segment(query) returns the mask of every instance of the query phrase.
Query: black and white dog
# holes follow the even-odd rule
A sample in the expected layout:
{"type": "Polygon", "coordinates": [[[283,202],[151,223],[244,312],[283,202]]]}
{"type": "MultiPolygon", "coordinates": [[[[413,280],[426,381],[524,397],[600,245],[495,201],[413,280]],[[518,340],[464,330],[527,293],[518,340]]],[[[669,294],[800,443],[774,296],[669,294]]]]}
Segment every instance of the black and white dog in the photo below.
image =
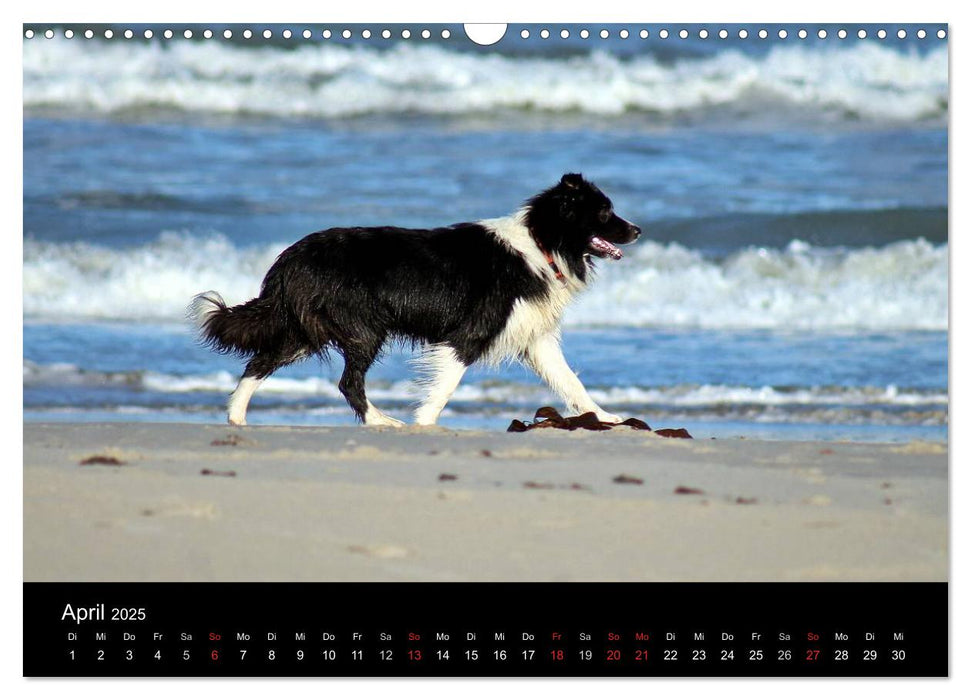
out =
{"type": "Polygon", "coordinates": [[[284,251],[266,274],[258,298],[229,308],[217,292],[200,293],[189,307],[203,341],[214,349],[250,358],[228,405],[228,422],[244,426],[248,401],[264,379],[282,366],[335,349],[346,361],[338,387],[364,425],[403,425],[376,408],[365,396],[365,375],[388,340],[403,339],[424,346],[421,361],[428,393],[414,414],[417,425],[434,424],[470,364],[517,359],[533,369],[566,404],[569,411],[594,412],[603,421],[618,422],[622,419],[598,407],[567,363],[560,349],[559,322],[566,305],[591,282],[592,257],[619,259],[623,256],[616,244],[632,243],[640,234],[640,228],[614,214],[610,199],[579,174],[565,174],[557,185],[534,197],[512,216],[427,230],[412,230],[389,227],[331,229],[310,234],[284,251]]]}

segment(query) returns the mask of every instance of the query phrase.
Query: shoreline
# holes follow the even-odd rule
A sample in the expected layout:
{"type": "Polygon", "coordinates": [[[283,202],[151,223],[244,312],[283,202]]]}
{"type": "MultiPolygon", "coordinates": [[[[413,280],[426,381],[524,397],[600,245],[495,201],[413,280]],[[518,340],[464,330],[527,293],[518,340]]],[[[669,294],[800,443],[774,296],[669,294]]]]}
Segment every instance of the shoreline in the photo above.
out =
{"type": "Polygon", "coordinates": [[[261,427],[158,423],[24,424],[24,581],[946,581],[948,577],[948,444],[918,441],[901,444],[661,438],[643,431],[616,429],[606,432],[536,430],[520,434],[441,428],[261,427]],[[95,456],[107,464],[79,464],[95,456]]]}

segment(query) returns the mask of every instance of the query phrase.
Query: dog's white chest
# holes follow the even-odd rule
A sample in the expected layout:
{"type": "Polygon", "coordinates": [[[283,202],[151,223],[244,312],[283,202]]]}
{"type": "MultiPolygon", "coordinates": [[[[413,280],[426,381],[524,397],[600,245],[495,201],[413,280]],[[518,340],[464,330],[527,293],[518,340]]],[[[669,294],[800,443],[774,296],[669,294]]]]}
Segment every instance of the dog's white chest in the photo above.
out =
{"type": "Polygon", "coordinates": [[[487,354],[489,362],[500,362],[521,357],[526,349],[532,345],[539,337],[559,333],[559,327],[563,312],[573,297],[573,293],[564,285],[557,283],[550,291],[545,299],[533,301],[521,299],[516,301],[504,327],[487,354]]]}
{"type": "Polygon", "coordinates": [[[521,211],[509,217],[479,222],[493,232],[499,242],[524,260],[529,270],[547,284],[548,292],[542,300],[517,299],[504,326],[483,359],[490,363],[521,358],[526,350],[540,337],[559,333],[560,320],[565,309],[577,293],[585,287],[584,283],[573,276],[565,262],[558,255],[554,255],[554,262],[562,274],[558,278],[537,245],[525,224],[525,213],[521,211]]]}

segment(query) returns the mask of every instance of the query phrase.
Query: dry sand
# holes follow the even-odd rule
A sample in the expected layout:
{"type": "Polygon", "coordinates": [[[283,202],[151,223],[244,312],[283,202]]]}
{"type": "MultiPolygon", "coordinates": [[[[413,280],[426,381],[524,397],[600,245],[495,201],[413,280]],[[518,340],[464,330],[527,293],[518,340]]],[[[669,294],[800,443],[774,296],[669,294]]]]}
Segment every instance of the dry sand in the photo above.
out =
{"type": "Polygon", "coordinates": [[[26,581],[721,581],[947,580],[947,446],[935,443],[893,445],[666,439],[628,428],[601,432],[534,431],[524,434],[424,429],[229,427],[167,424],[27,424],[24,428],[24,575],[26,581]],[[79,464],[92,456],[114,457],[121,465],[79,464]]]}

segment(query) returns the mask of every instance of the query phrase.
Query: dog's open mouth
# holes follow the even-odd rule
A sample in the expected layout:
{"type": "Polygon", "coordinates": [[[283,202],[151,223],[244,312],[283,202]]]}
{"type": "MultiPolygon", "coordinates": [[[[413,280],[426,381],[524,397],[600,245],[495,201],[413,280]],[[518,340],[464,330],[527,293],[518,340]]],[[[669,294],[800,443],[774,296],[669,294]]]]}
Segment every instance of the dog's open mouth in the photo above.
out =
{"type": "Polygon", "coordinates": [[[604,258],[609,257],[615,260],[621,259],[624,256],[620,249],[602,238],[595,236],[588,241],[588,252],[600,258],[604,258]]]}

